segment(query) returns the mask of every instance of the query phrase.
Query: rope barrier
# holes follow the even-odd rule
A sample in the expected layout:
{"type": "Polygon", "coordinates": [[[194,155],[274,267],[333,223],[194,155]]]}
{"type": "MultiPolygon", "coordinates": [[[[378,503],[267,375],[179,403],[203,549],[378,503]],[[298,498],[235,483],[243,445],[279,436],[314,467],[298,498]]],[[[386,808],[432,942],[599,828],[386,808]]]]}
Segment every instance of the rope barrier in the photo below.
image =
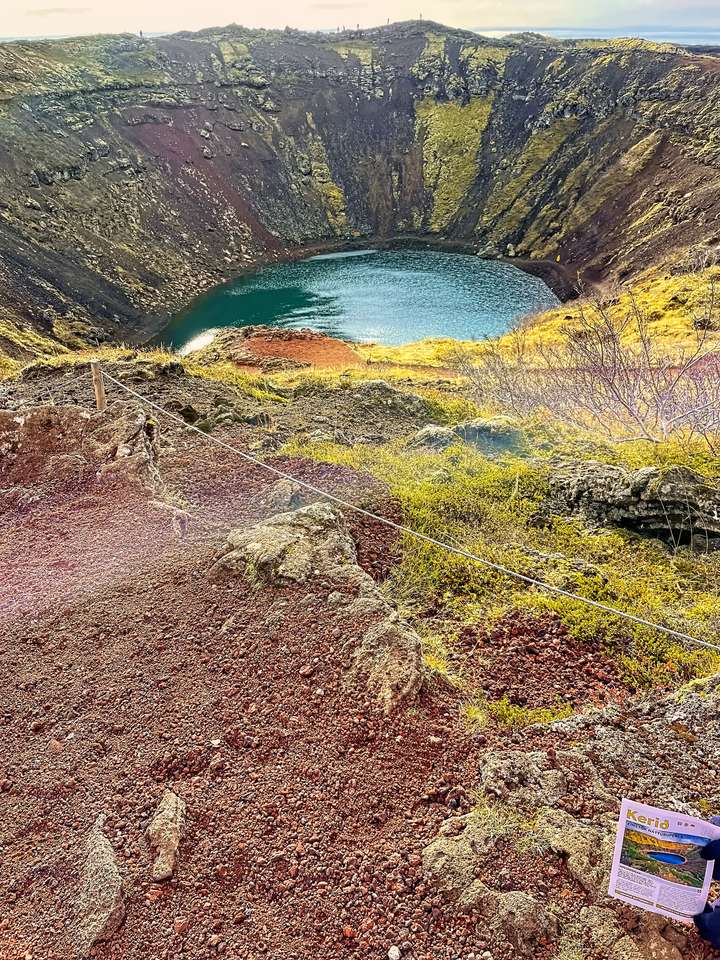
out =
{"type": "Polygon", "coordinates": [[[235,454],[245,461],[261,468],[281,479],[288,480],[344,508],[379,522],[401,533],[427,543],[531,586],[536,587],[547,592],[580,602],[601,611],[680,640],[720,652],[720,646],[637,616],[515,571],[505,566],[483,558],[461,548],[449,544],[376,514],[317,487],[261,460],[219,439],[208,434],[135,391],[103,370],[102,377],[114,384],[150,407],[211,442],[235,454]]]}
{"type": "Polygon", "coordinates": [[[90,373],[86,368],[81,373],[66,380],[67,374],[64,374],[62,379],[53,382],[51,387],[65,389],[72,386],[85,378],[89,377],[90,373]]]}
{"type": "MultiPolygon", "coordinates": [[[[89,376],[89,371],[85,370],[82,373],[74,377],[69,380],[62,379],[59,384],[63,389],[73,385],[80,381],[89,376]]],[[[89,386],[92,384],[88,384],[89,386]]]]}

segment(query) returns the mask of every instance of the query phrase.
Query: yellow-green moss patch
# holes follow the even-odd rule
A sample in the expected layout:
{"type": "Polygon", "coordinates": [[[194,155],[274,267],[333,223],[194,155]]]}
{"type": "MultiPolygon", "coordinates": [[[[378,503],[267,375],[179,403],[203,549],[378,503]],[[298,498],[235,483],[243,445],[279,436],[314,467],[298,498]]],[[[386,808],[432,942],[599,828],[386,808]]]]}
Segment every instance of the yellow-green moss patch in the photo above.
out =
{"type": "Polygon", "coordinates": [[[433,196],[431,223],[432,230],[443,231],[457,214],[461,204],[477,175],[477,160],[482,138],[492,110],[493,96],[471,100],[466,106],[456,103],[440,103],[432,99],[425,99],[416,105],[418,136],[422,140],[424,183],[433,196]]]}

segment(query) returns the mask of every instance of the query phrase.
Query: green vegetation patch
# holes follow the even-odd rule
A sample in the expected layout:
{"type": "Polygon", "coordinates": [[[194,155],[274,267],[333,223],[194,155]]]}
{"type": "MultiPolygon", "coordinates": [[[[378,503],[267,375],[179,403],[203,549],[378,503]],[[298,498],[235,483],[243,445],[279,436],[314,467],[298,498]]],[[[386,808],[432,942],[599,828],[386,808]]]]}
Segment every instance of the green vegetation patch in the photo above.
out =
{"type": "Polygon", "coordinates": [[[471,100],[467,105],[451,102],[441,103],[429,98],[416,104],[417,134],[422,143],[424,183],[433,196],[433,208],[431,218],[431,228],[439,232],[446,228],[456,215],[478,173],[478,158],[483,134],[487,126],[493,106],[493,95],[471,100]]]}
{"type": "Polygon", "coordinates": [[[505,235],[521,224],[531,211],[532,202],[528,195],[528,188],[532,180],[541,173],[552,156],[559,151],[566,141],[577,128],[579,121],[574,118],[565,118],[553,121],[549,126],[534,133],[527,142],[514,164],[504,184],[490,196],[477,229],[483,230],[493,223],[505,235]]]}
{"type": "MultiPolygon", "coordinates": [[[[481,558],[543,582],[712,642],[720,626],[716,587],[720,579],[720,554],[698,555],[682,548],[673,553],[660,543],[619,530],[591,530],[575,518],[552,516],[537,522],[547,493],[547,468],[538,460],[489,460],[468,445],[457,443],[441,454],[419,453],[400,442],[378,447],[290,442],[284,452],[368,471],[384,482],[402,506],[406,526],[476,554],[481,558]]],[[[634,687],[671,686],[720,670],[720,657],[710,651],[682,644],[651,629],[631,623],[576,600],[528,586],[499,571],[406,535],[401,562],[393,575],[391,589],[397,602],[416,612],[432,607],[450,622],[491,624],[512,611],[523,610],[557,615],[574,639],[589,646],[601,645],[618,662],[622,678],[634,687]]],[[[436,648],[428,651],[438,672],[451,669],[452,656],[436,648]]],[[[501,704],[494,708],[502,721],[519,723],[522,718],[501,704]]]]}
{"type": "Polygon", "coordinates": [[[333,178],[324,144],[319,136],[312,136],[307,148],[307,153],[311,163],[312,177],[313,182],[322,199],[324,208],[330,225],[335,234],[345,234],[348,229],[348,222],[346,202],[343,191],[333,178]]]}
{"type": "Polygon", "coordinates": [[[464,705],[463,711],[467,722],[471,729],[480,730],[492,722],[509,729],[517,729],[536,724],[545,724],[569,717],[572,713],[572,708],[568,703],[549,707],[526,707],[511,703],[508,697],[504,697],[499,700],[477,699],[464,705]]]}
{"type": "Polygon", "coordinates": [[[373,45],[368,41],[356,40],[333,43],[329,46],[345,60],[354,59],[358,60],[363,67],[371,68],[374,58],[374,50],[373,45]]]}
{"type": "MultiPolygon", "coordinates": [[[[683,350],[690,350],[697,344],[697,332],[694,325],[696,318],[704,316],[708,310],[708,302],[712,295],[712,284],[720,284],[720,267],[715,266],[695,272],[668,272],[656,269],[635,280],[632,284],[620,288],[614,301],[608,308],[611,317],[628,316],[636,309],[647,317],[649,330],[654,344],[667,349],[670,355],[679,356],[683,350]]],[[[522,331],[529,344],[539,346],[558,342],[564,330],[570,328],[576,323],[582,303],[566,304],[537,316],[522,331]]],[[[710,330],[707,335],[709,343],[720,343],[720,330],[710,330]]],[[[635,330],[629,326],[627,333],[628,346],[637,346],[637,341],[632,339],[635,330]]]]}

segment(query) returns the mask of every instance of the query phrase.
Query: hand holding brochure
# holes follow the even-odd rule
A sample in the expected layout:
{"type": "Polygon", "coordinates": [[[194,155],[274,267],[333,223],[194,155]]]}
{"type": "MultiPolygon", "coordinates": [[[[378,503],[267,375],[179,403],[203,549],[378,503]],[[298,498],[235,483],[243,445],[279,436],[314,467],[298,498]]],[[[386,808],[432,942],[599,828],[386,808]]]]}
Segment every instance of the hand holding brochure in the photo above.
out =
{"type": "Polygon", "coordinates": [[[689,924],[694,915],[702,912],[706,904],[712,877],[714,862],[703,859],[699,852],[710,840],[720,839],[720,827],[693,817],[623,799],[611,871],[609,890],[611,896],[649,911],[689,924]]]}

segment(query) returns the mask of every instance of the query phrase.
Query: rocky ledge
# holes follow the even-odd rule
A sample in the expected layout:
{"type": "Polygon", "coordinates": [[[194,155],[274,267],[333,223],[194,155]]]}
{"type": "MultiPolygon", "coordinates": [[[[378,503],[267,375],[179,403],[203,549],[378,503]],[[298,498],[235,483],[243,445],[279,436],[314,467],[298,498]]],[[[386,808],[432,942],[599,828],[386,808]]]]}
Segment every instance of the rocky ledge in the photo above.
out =
{"type": "Polygon", "coordinates": [[[551,501],[550,508],[562,512],[580,513],[593,522],[608,526],[620,526],[651,536],[662,538],[675,545],[690,543],[700,550],[715,549],[720,545],[720,490],[697,472],[682,466],[672,466],[665,469],[647,467],[632,471],[619,466],[595,461],[558,460],[553,462],[550,480],[551,501]]]}
{"type": "Polygon", "coordinates": [[[548,725],[535,747],[500,749],[487,753],[480,761],[478,787],[489,805],[470,814],[448,819],[424,854],[424,865],[459,910],[478,910],[515,942],[519,956],[534,956],[541,942],[553,939],[562,955],[573,946],[578,955],[620,960],[682,960],[689,948],[688,936],[673,924],[649,914],[633,917],[630,925],[624,922],[626,911],[606,896],[620,796],[694,814],[699,805],[717,810],[719,802],[715,773],[720,757],[717,744],[720,731],[720,680],[715,678],[689,686],[665,698],[618,705],[548,725]],[[496,864],[519,850],[540,852],[562,866],[580,907],[563,918],[545,904],[539,891],[532,895],[522,889],[498,891],[496,864]]]}
{"type": "MultiPolygon", "coordinates": [[[[331,596],[338,624],[353,622],[360,616],[372,623],[362,636],[347,643],[341,653],[346,669],[346,679],[349,684],[361,683],[377,698],[387,713],[403,702],[415,698],[422,684],[421,641],[416,632],[401,618],[383,596],[375,581],[358,566],[355,543],[350,536],[341,512],[330,504],[319,502],[273,516],[253,527],[228,534],[226,549],[213,567],[212,576],[239,572],[268,584],[289,582],[306,584],[310,588],[315,581],[330,582],[336,587],[331,596]]],[[[270,493],[265,502],[278,503],[279,496],[270,493]]],[[[281,481],[281,495],[287,491],[281,481]]],[[[291,497],[299,494],[291,491],[291,497]]]]}

